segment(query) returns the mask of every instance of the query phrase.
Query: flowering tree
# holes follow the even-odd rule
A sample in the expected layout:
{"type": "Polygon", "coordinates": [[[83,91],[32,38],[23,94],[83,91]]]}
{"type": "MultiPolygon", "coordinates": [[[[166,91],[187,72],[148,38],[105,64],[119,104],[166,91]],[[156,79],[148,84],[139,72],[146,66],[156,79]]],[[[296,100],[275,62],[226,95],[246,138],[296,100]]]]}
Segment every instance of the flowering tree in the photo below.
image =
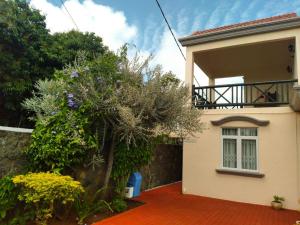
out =
{"type": "Polygon", "coordinates": [[[108,146],[107,168],[103,186],[107,187],[110,179],[114,160],[114,155],[118,150],[117,145],[124,142],[129,148],[139,143],[145,143],[158,136],[172,134],[182,138],[200,132],[202,128],[200,120],[200,111],[189,105],[190,95],[187,88],[171,73],[163,73],[160,67],[149,68],[149,59],[142,61],[137,54],[133,60],[128,60],[125,47],[118,55],[107,53],[91,62],[87,62],[81,57],[71,66],[56,73],[54,80],[40,81],[37,86],[38,91],[33,98],[27,100],[24,104],[26,108],[35,112],[38,125],[33,134],[33,143],[27,152],[38,164],[42,163],[45,169],[52,169],[61,166],[72,166],[76,161],[66,164],[56,163],[44,166],[47,157],[51,161],[57,153],[59,157],[68,154],[65,158],[72,159],[71,155],[77,153],[87,155],[92,152],[91,157],[99,160],[105,142],[108,146]],[[57,146],[57,134],[48,130],[62,130],[56,126],[67,127],[66,143],[53,153],[52,148],[57,146]],[[49,134],[45,141],[45,133],[49,134]],[[75,145],[70,148],[70,143],[75,145]],[[47,149],[42,149],[45,144],[47,149]]]}

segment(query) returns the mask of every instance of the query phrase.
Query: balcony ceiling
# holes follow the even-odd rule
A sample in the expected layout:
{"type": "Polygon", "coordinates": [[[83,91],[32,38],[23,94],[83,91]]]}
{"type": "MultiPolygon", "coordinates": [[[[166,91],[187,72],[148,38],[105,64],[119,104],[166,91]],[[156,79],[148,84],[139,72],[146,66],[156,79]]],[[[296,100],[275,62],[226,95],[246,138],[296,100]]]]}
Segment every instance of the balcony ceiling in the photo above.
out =
{"type": "Polygon", "coordinates": [[[226,48],[215,49],[207,51],[199,52],[195,53],[194,57],[195,59],[195,63],[211,78],[219,78],[237,76],[244,76],[245,81],[259,81],[283,79],[290,79],[294,76],[286,70],[288,65],[293,66],[294,62],[294,59],[288,49],[288,45],[293,44],[294,46],[294,39],[287,39],[274,42],[266,42],[249,45],[245,45],[226,48]]]}

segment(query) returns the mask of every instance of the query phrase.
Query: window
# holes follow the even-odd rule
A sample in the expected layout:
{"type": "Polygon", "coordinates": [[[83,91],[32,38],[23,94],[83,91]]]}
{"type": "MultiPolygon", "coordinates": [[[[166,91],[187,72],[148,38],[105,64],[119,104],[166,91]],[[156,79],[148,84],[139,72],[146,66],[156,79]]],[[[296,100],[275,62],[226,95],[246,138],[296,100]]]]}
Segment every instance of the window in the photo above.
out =
{"type": "Polygon", "coordinates": [[[256,171],[258,170],[258,161],[257,157],[258,145],[258,141],[257,128],[222,128],[222,168],[226,169],[256,171]]]}

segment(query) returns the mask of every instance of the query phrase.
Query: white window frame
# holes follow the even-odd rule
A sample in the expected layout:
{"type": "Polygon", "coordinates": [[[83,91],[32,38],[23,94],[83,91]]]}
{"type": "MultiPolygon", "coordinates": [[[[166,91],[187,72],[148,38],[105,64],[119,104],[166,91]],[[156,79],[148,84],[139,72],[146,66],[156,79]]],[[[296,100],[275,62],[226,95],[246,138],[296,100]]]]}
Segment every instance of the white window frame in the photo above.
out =
{"type": "Polygon", "coordinates": [[[259,172],[259,157],[258,141],[259,131],[258,127],[221,127],[221,164],[220,168],[223,170],[235,171],[244,172],[259,172]],[[256,170],[247,169],[243,169],[242,166],[242,156],[241,158],[242,152],[242,141],[243,139],[248,140],[255,140],[256,142],[256,164],[257,166],[256,170]],[[235,139],[237,143],[237,168],[224,167],[223,152],[223,145],[224,139],[235,139]],[[256,128],[257,130],[257,136],[241,136],[240,133],[241,128],[256,128]],[[237,135],[223,135],[223,132],[222,132],[224,128],[235,129],[237,129],[237,135]]]}

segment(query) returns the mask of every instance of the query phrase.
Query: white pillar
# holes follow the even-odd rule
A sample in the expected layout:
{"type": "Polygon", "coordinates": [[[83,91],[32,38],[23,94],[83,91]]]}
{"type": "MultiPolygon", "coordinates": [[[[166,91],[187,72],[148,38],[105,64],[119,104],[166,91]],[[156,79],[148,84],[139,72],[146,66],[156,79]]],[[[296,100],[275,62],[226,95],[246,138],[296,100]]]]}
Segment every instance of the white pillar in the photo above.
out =
{"type": "Polygon", "coordinates": [[[189,89],[189,93],[192,93],[192,88],[194,77],[194,59],[193,52],[189,51],[189,49],[187,46],[186,51],[186,58],[185,75],[185,84],[189,89]]]}
{"type": "Polygon", "coordinates": [[[300,34],[297,34],[295,40],[295,47],[294,64],[294,78],[297,79],[298,79],[298,85],[300,85],[300,34]]]}
{"type": "MultiPolygon", "coordinates": [[[[215,100],[215,93],[212,89],[208,90],[212,93],[209,93],[210,98],[209,99],[210,102],[214,102],[215,100]]],[[[214,78],[210,78],[209,76],[209,86],[215,86],[215,79],[214,78]]]]}

